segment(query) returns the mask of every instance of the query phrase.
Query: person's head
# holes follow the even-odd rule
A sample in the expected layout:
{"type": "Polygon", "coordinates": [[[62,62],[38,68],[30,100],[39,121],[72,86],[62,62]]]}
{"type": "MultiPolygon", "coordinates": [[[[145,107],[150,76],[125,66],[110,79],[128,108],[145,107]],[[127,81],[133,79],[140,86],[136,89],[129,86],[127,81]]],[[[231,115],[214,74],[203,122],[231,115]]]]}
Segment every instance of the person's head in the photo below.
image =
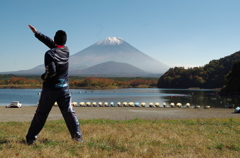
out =
{"type": "Polygon", "coordinates": [[[67,36],[66,32],[62,30],[58,30],[55,35],[54,38],[54,40],[55,44],[60,45],[65,45],[65,44],[67,40],[67,36]]]}

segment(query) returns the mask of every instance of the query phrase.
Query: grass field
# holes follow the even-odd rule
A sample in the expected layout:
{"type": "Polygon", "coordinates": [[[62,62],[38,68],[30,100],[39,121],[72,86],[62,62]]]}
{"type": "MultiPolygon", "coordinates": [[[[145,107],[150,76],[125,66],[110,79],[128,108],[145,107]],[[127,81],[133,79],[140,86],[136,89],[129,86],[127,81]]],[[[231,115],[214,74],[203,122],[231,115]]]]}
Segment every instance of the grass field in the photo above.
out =
{"type": "Polygon", "coordinates": [[[25,136],[30,124],[29,122],[0,122],[0,157],[3,158],[15,157],[22,158],[36,158],[40,157],[45,158],[57,158],[62,157],[73,158],[77,157],[88,158],[105,158],[109,157],[124,158],[137,158],[141,157],[145,158],[166,157],[197,157],[201,158],[208,157],[224,157],[228,158],[239,157],[240,151],[240,118],[229,118],[227,119],[203,119],[181,120],[140,120],[140,119],[121,121],[105,120],[80,120],[84,143],[78,143],[70,139],[70,135],[63,120],[55,121],[48,121],[41,132],[36,143],[36,144],[29,146],[25,144],[25,136]]]}

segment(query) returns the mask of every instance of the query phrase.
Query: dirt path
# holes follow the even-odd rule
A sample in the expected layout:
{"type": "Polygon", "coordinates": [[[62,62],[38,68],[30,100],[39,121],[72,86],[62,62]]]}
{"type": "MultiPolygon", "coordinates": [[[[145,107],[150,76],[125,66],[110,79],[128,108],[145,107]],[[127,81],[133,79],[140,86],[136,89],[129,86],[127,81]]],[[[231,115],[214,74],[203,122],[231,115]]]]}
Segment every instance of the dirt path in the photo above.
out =
{"type": "MultiPolygon", "coordinates": [[[[189,108],[191,109],[181,108],[148,108],[126,107],[74,107],[74,108],[79,119],[101,119],[122,120],[126,120],[138,118],[145,119],[152,119],[156,120],[163,119],[183,119],[206,118],[240,118],[240,113],[233,113],[234,109],[222,109],[218,108],[210,109],[195,109],[189,108]]],[[[36,107],[30,107],[14,108],[10,108],[0,107],[0,122],[15,121],[19,121],[30,122],[32,119],[36,109],[36,107]]],[[[58,107],[53,107],[49,115],[48,120],[56,120],[63,119],[58,107]]]]}

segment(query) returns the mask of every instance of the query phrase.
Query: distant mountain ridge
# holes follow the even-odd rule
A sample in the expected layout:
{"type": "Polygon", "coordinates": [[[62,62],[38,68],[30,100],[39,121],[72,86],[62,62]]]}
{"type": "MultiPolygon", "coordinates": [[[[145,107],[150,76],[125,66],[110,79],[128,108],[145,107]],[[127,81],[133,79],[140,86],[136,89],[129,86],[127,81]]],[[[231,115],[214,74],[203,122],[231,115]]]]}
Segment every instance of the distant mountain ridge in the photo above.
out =
{"type": "Polygon", "coordinates": [[[89,76],[98,77],[102,76],[103,77],[135,77],[144,76],[148,76],[149,74],[140,69],[137,68],[131,65],[126,63],[122,63],[113,61],[109,61],[107,62],[95,65],[91,67],[81,70],[75,70],[77,71],[72,73],[77,74],[84,74],[84,76],[89,76]],[[105,71],[102,71],[103,70],[105,71]]]}
{"type": "MultiPolygon", "coordinates": [[[[161,75],[169,69],[169,66],[143,53],[132,46],[126,42],[122,39],[117,37],[108,37],[88,47],[77,53],[70,56],[69,61],[69,75],[82,75],[80,76],[89,75],[92,73],[96,73],[100,75],[102,74],[106,74],[106,65],[113,67],[119,71],[114,71],[108,72],[108,76],[117,76],[116,72],[120,72],[118,76],[121,74],[127,76],[131,76],[147,75],[147,74],[151,75],[155,74],[156,75],[161,75]],[[103,64],[99,68],[99,64],[103,64]],[[134,71],[132,70],[134,66],[134,71]]],[[[9,74],[7,73],[22,75],[38,75],[44,73],[44,65],[39,65],[32,69],[26,70],[6,72],[0,74],[9,74]]]]}

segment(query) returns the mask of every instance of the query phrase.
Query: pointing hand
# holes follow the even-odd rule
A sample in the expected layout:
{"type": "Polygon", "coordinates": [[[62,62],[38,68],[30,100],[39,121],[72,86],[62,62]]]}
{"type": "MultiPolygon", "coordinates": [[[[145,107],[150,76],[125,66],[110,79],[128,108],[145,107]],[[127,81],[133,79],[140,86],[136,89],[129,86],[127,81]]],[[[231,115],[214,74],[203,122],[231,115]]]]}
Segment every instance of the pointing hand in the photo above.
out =
{"type": "Polygon", "coordinates": [[[31,25],[28,25],[30,29],[31,29],[33,33],[36,33],[37,31],[37,29],[31,25]]]}

